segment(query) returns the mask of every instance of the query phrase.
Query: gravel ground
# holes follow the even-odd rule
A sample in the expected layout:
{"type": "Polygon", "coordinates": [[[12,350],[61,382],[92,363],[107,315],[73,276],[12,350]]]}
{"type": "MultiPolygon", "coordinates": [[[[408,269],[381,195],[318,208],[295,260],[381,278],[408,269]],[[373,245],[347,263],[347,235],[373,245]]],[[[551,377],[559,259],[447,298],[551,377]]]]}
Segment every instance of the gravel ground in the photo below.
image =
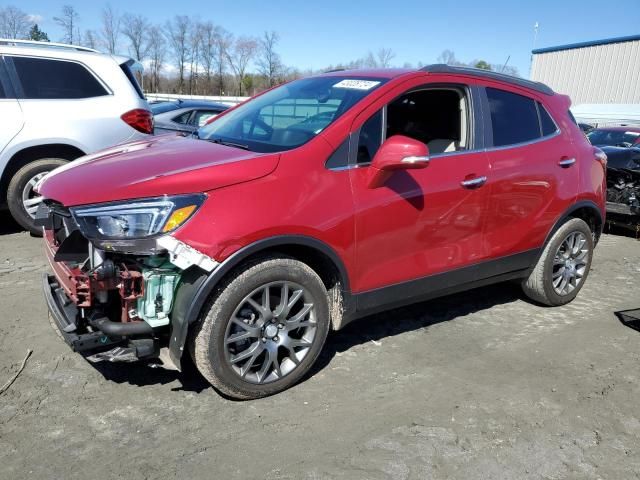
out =
{"type": "Polygon", "coordinates": [[[135,365],[93,366],[69,350],[48,325],[39,279],[46,266],[38,240],[18,231],[5,216],[0,216],[0,385],[16,372],[28,348],[35,350],[24,371],[0,399],[0,479],[171,478],[282,479],[417,479],[526,478],[617,479],[640,478],[640,333],[623,326],[612,312],[640,306],[640,243],[633,238],[605,235],[596,251],[592,272],[578,299],[568,306],[552,309],[528,304],[514,284],[500,285],[405,308],[360,321],[331,336],[317,368],[305,382],[284,393],[260,401],[236,402],[221,398],[191,367],[183,374],[135,365]]]}

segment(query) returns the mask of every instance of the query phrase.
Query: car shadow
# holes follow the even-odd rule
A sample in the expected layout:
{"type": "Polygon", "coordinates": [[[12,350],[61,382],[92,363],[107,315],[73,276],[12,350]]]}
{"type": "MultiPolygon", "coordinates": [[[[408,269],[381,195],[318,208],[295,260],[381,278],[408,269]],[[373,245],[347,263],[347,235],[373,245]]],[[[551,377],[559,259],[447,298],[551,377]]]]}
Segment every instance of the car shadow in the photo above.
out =
{"type": "Polygon", "coordinates": [[[24,231],[24,228],[22,227],[16,222],[8,211],[2,211],[0,214],[0,235],[6,235],[18,233],[24,231]]]}
{"type": "MultiPolygon", "coordinates": [[[[301,382],[302,383],[328,366],[336,354],[340,354],[358,345],[391,337],[409,332],[427,329],[433,325],[453,320],[475,312],[488,309],[494,306],[513,302],[522,298],[521,288],[513,283],[507,282],[444,297],[426,302],[419,303],[363,318],[353,322],[340,331],[330,333],[320,356],[310,371],[301,382]]],[[[188,354],[182,356],[183,368],[181,372],[152,367],[143,363],[117,364],[105,362],[92,364],[107,380],[117,383],[126,383],[140,387],[180,382],[170,390],[199,393],[212,388],[197,370],[188,354]]]]}

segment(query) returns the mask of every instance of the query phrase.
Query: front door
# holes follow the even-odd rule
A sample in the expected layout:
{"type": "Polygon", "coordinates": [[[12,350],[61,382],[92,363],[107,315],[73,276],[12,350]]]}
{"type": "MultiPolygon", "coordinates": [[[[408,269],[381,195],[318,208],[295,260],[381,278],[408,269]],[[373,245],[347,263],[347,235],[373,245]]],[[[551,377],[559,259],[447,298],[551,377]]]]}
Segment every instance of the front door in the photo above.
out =
{"type": "Polygon", "coordinates": [[[350,171],[355,206],[356,274],[352,284],[353,291],[358,293],[413,280],[480,262],[487,256],[483,240],[484,214],[488,200],[486,187],[489,165],[484,149],[477,149],[470,89],[465,85],[424,85],[409,90],[374,112],[363,112],[368,118],[354,121],[352,149],[357,152],[356,165],[350,171]],[[380,188],[369,188],[369,164],[384,139],[397,134],[408,136],[427,144],[430,150],[430,163],[425,169],[396,171],[380,188]]]}

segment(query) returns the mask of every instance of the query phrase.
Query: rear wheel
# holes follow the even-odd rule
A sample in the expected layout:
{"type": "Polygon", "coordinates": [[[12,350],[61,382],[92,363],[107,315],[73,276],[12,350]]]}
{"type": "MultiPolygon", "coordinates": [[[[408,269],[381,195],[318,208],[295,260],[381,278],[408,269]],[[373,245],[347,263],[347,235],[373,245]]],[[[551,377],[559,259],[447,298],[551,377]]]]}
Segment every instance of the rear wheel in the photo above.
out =
{"type": "Polygon", "coordinates": [[[587,223],[581,219],[573,218],[564,223],[555,233],[547,244],[538,262],[528,278],[523,283],[523,290],[528,297],[540,303],[551,306],[558,306],[568,303],[574,299],[584,284],[590,270],[594,245],[594,237],[587,223]]]}
{"type": "Polygon", "coordinates": [[[34,222],[37,209],[43,198],[35,192],[34,188],[39,181],[47,174],[53,170],[67,163],[67,160],[56,158],[45,158],[29,163],[16,172],[10,181],[7,192],[7,202],[11,213],[14,219],[23,227],[34,235],[42,235],[41,229],[35,226],[34,222]]]}
{"type": "Polygon", "coordinates": [[[316,273],[304,263],[289,258],[273,258],[249,265],[226,283],[212,300],[205,316],[192,337],[191,352],[196,366],[212,385],[228,396],[240,399],[258,398],[274,394],[286,389],[298,382],[309,370],[317,358],[324,344],[329,328],[328,295],[323,283],[316,273]]]}

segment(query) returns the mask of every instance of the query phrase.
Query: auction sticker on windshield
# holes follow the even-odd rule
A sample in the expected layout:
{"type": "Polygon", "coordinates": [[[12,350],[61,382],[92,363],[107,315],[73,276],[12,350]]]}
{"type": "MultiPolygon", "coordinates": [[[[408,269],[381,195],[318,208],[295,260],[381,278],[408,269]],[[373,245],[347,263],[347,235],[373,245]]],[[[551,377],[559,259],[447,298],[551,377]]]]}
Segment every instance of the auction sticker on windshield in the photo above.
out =
{"type": "Polygon", "coordinates": [[[339,88],[361,90],[369,90],[374,87],[380,84],[380,81],[359,80],[353,79],[345,79],[332,86],[335,88],[339,88]]]}

